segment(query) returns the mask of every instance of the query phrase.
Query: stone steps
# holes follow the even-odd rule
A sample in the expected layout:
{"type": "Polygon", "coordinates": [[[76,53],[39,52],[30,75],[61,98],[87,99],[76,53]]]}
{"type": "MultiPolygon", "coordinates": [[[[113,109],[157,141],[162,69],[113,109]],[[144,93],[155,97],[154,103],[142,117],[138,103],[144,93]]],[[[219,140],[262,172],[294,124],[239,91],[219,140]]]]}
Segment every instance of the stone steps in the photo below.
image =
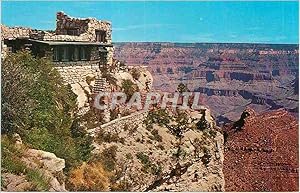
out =
{"type": "Polygon", "coordinates": [[[110,89],[107,88],[109,88],[109,84],[107,83],[106,78],[96,78],[94,87],[93,88],[93,93],[106,92],[110,89]]]}

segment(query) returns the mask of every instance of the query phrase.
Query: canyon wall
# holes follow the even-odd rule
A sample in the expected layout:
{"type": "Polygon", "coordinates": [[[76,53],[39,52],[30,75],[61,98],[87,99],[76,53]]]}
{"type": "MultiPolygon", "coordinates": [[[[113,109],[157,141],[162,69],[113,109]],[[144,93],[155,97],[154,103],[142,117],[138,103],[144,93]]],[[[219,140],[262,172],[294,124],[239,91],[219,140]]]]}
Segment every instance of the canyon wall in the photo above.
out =
{"type": "Polygon", "coordinates": [[[299,52],[298,45],[278,44],[264,44],[212,43],[135,43],[115,43],[115,57],[120,60],[126,62],[130,65],[144,65],[150,70],[155,80],[153,84],[154,89],[166,91],[175,91],[179,83],[185,83],[190,91],[201,92],[204,104],[209,106],[217,119],[218,125],[225,122],[237,120],[245,107],[248,106],[260,112],[283,107],[289,111],[297,114],[298,110],[298,68],[299,52]]]}
{"type": "Polygon", "coordinates": [[[234,132],[231,125],[227,125],[224,129],[228,134],[225,144],[225,150],[224,173],[226,181],[226,191],[269,191],[273,192],[286,191],[299,191],[299,172],[298,125],[297,119],[284,109],[280,109],[260,114],[250,109],[245,110],[250,113],[250,116],[246,118],[245,123],[241,131],[234,132]]]}

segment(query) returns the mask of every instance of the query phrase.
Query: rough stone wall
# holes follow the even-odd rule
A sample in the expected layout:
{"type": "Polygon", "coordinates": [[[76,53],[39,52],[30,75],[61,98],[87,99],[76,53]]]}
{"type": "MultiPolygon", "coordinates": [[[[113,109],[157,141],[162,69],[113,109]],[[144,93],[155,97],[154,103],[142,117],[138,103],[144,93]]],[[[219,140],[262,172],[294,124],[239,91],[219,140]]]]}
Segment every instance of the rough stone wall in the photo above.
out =
{"type": "Polygon", "coordinates": [[[8,39],[25,38],[29,38],[29,36],[32,31],[32,29],[23,27],[9,27],[2,25],[1,26],[1,40],[8,39]]]}
{"type": "Polygon", "coordinates": [[[55,32],[51,32],[39,30],[36,30],[30,34],[30,38],[35,39],[37,39],[47,41],[79,41],[92,42],[96,42],[96,37],[95,30],[101,30],[106,32],[106,43],[111,45],[112,41],[112,34],[111,23],[107,21],[104,21],[98,20],[94,18],[89,18],[83,19],[70,17],[62,12],[58,12],[57,15],[57,21],[56,28],[55,32]],[[67,33],[67,29],[78,29],[79,33],[79,35],[68,35],[67,33]]]}
{"type": "MultiPolygon", "coordinates": [[[[48,184],[46,191],[53,192],[66,192],[64,179],[65,177],[63,171],[65,167],[65,160],[57,157],[54,153],[44,151],[35,149],[29,149],[26,145],[26,147],[22,144],[22,140],[18,134],[14,134],[14,138],[16,139],[15,144],[15,148],[19,149],[19,159],[18,161],[22,163],[27,169],[26,170],[30,169],[43,175],[44,179],[47,179],[48,184]]],[[[9,172],[8,168],[3,168],[2,166],[1,173],[1,191],[10,192],[17,192],[34,191],[38,191],[32,181],[27,178],[25,173],[20,172],[19,174],[14,174],[9,172]]]]}
{"type": "Polygon", "coordinates": [[[107,63],[110,67],[113,63],[113,57],[114,51],[114,47],[107,47],[106,50],[108,51],[106,61],[107,59],[107,63]]]}
{"type": "Polygon", "coordinates": [[[99,130],[112,131],[114,131],[118,133],[122,131],[125,125],[129,126],[128,127],[128,128],[132,128],[138,125],[143,123],[144,119],[147,117],[148,113],[148,111],[139,111],[123,117],[116,119],[104,124],[99,127],[89,130],[89,131],[92,136],[96,134],[99,130]]]}
{"type": "Polygon", "coordinates": [[[61,75],[65,83],[69,84],[73,84],[86,81],[86,78],[87,76],[94,77],[100,72],[98,65],[82,66],[77,65],[75,66],[65,66],[55,67],[61,75]]]}
{"type": "Polygon", "coordinates": [[[79,30],[79,36],[73,36],[76,38],[78,37],[82,39],[82,40],[95,42],[96,41],[96,37],[95,30],[101,30],[106,32],[106,39],[107,43],[111,44],[111,31],[112,33],[111,27],[111,23],[107,21],[101,21],[94,18],[85,18],[87,19],[74,18],[67,15],[62,12],[58,12],[57,14],[56,35],[67,35],[67,29],[73,29],[75,28],[79,30]]]}
{"type": "Polygon", "coordinates": [[[29,38],[29,36],[32,30],[30,28],[18,27],[9,27],[2,25],[1,26],[1,56],[2,60],[8,53],[9,52],[9,48],[4,43],[4,39],[8,39],[25,38],[29,38]]]}

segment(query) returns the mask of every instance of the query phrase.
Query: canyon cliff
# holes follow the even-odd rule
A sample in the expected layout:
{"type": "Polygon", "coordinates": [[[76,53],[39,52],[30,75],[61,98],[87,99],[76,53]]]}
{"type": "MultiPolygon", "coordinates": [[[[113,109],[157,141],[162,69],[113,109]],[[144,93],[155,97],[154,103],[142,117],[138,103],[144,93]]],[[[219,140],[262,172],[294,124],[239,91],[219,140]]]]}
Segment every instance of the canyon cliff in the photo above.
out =
{"type": "Polygon", "coordinates": [[[298,133],[298,121],[290,113],[283,109],[274,110],[270,112],[259,114],[252,109],[246,109],[249,115],[245,120],[243,127],[238,131],[234,131],[231,124],[227,125],[224,129],[228,134],[225,144],[225,149],[224,172],[226,182],[225,191],[299,191],[299,175],[298,133]]]}
{"type": "Polygon", "coordinates": [[[174,91],[179,83],[185,83],[190,91],[196,91],[202,93],[202,102],[211,109],[219,124],[237,120],[245,107],[250,107],[259,112],[263,112],[268,110],[277,109],[282,107],[293,113],[298,113],[298,56],[299,52],[298,45],[252,44],[237,44],[217,43],[213,44],[203,43],[187,44],[189,43],[115,43],[115,57],[119,60],[124,61],[129,65],[142,65],[147,66],[154,78],[153,87],[158,90],[169,91],[174,91]]]}

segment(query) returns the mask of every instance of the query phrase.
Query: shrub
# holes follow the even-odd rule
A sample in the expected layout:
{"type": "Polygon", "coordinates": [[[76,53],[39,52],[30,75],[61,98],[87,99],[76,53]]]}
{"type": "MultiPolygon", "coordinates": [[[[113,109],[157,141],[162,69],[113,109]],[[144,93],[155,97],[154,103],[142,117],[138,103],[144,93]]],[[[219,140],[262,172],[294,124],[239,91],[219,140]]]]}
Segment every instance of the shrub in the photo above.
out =
{"type": "Polygon", "coordinates": [[[129,129],[129,133],[127,134],[131,135],[137,131],[138,127],[137,125],[135,126],[134,126],[129,129]]]}
{"type": "Polygon", "coordinates": [[[139,159],[143,165],[142,171],[147,173],[148,172],[149,172],[154,175],[158,175],[160,174],[162,170],[161,166],[157,165],[158,164],[151,163],[149,156],[141,152],[138,152],[136,155],[137,159],[139,159]]]}
{"type": "Polygon", "coordinates": [[[97,133],[96,139],[95,137],[95,141],[99,144],[102,144],[104,142],[110,143],[113,142],[118,143],[118,142],[123,144],[125,143],[125,139],[120,137],[119,137],[117,133],[103,132],[105,131],[101,130],[97,133]]]}
{"type": "Polygon", "coordinates": [[[30,113],[36,106],[34,99],[30,95],[30,91],[34,86],[34,77],[28,68],[27,69],[26,63],[30,63],[35,62],[28,52],[22,52],[24,53],[14,54],[8,55],[1,64],[1,111],[2,115],[1,126],[1,133],[11,133],[18,132],[22,129],[26,129],[29,122],[30,113]]]}
{"type": "Polygon", "coordinates": [[[127,96],[127,100],[129,100],[132,96],[134,93],[138,91],[138,89],[137,85],[132,82],[131,80],[127,79],[126,79],[122,81],[122,89],[126,95],[127,96]]]}
{"type": "Polygon", "coordinates": [[[94,163],[90,163],[88,164],[84,163],[79,167],[76,168],[71,171],[70,172],[69,176],[70,176],[66,184],[69,190],[74,191],[108,191],[109,189],[109,178],[111,174],[106,171],[105,170],[101,162],[96,162],[94,163]]]}
{"type": "Polygon", "coordinates": [[[127,131],[129,128],[127,124],[125,124],[123,128],[124,131],[127,131]]]}
{"type": "Polygon", "coordinates": [[[157,145],[157,149],[158,148],[161,150],[165,150],[165,147],[161,144],[157,145]]]}
{"type": "MultiPolygon", "coordinates": [[[[104,113],[103,111],[96,108],[91,105],[89,111],[82,116],[81,116],[79,121],[83,123],[85,123],[85,127],[88,128],[94,128],[99,126],[104,123],[104,113]]],[[[93,104],[93,101],[91,101],[91,104],[93,104]]]]}
{"type": "Polygon", "coordinates": [[[127,158],[125,159],[132,160],[133,158],[133,157],[131,153],[127,153],[125,157],[127,158]]]}
{"type": "Polygon", "coordinates": [[[158,124],[160,126],[165,126],[170,123],[171,119],[171,118],[168,113],[166,109],[159,109],[157,110],[153,110],[149,112],[146,118],[143,122],[146,126],[146,128],[150,130],[151,129],[153,128],[153,124],[158,124]]]}
{"type": "Polygon", "coordinates": [[[110,110],[110,119],[112,120],[117,119],[120,113],[118,108],[116,109],[114,109],[110,110]]]}
{"type": "Polygon", "coordinates": [[[75,138],[72,134],[71,129],[74,119],[74,115],[77,111],[77,97],[72,91],[70,85],[65,85],[57,70],[53,66],[49,59],[41,58],[34,58],[28,51],[24,51],[8,55],[3,62],[2,71],[2,133],[11,133],[15,132],[19,133],[26,143],[34,148],[55,153],[57,156],[65,159],[67,167],[76,165],[82,159],[86,159],[88,153],[83,151],[87,151],[87,148],[80,148],[85,145],[87,140],[86,135],[81,135],[75,138]],[[74,145],[78,143],[81,145],[74,145]]]}
{"type": "Polygon", "coordinates": [[[162,142],[162,136],[160,136],[157,129],[153,129],[151,132],[152,136],[153,134],[154,140],[155,140],[159,142],[162,142]]]}
{"type": "Polygon", "coordinates": [[[111,146],[111,147],[104,149],[102,153],[101,152],[100,156],[98,160],[101,160],[101,164],[102,163],[105,170],[109,171],[113,171],[115,169],[116,163],[116,158],[117,146],[111,146]]]}
{"type": "Polygon", "coordinates": [[[51,134],[47,129],[43,128],[41,129],[33,129],[28,131],[24,140],[34,148],[54,153],[56,156],[62,158],[66,160],[66,168],[68,171],[69,167],[71,167],[77,165],[79,161],[77,153],[76,146],[74,142],[74,139],[70,137],[62,136],[51,134]]]}
{"type": "Polygon", "coordinates": [[[30,181],[33,185],[32,190],[39,191],[48,191],[50,187],[49,180],[49,178],[47,178],[38,170],[32,169],[28,169],[28,172],[26,174],[26,179],[30,181]]]}
{"type": "Polygon", "coordinates": [[[177,91],[180,93],[187,92],[189,91],[186,85],[182,83],[180,83],[177,87],[177,91]]]}
{"type": "Polygon", "coordinates": [[[3,135],[2,134],[1,141],[1,167],[11,173],[13,173],[17,175],[19,175],[24,172],[25,172],[26,168],[26,166],[20,159],[20,158],[22,155],[22,153],[20,149],[16,148],[14,143],[12,139],[10,137],[3,135]]]}
{"type": "Polygon", "coordinates": [[[79,119],[75,119],[71,127],[71,132],[72,138],[74,138],[77,154],[77,159],[84,161],[88,161],[91,157],[91,152],[93,151],[94,147],[92,144],[93,138],[89,135],[84,127],[80,125],[80,121],[79,119]]]}

